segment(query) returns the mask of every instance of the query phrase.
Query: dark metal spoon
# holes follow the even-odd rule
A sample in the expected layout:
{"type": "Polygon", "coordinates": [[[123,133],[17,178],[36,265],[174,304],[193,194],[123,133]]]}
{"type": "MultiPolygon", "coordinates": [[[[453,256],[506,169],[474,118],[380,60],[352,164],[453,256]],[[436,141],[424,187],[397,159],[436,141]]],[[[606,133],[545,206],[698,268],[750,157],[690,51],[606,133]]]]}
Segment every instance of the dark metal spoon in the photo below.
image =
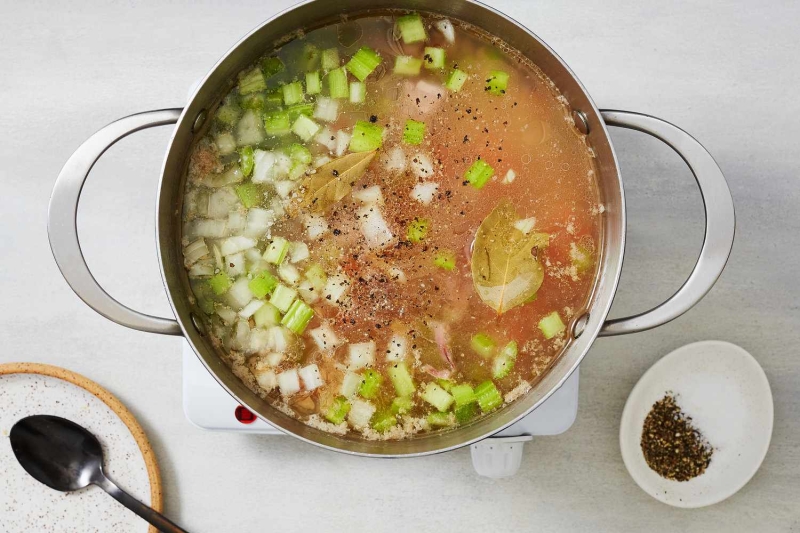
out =
{"type": "Polygon", "coordinates": [[[23,468],[38,481],[56,490],[64,492],[74,491],[85,488],[92,484],[97,485],[121,503],[164,533],[188,533],[162,515],[126,493],[105,476],[103,469],[103,457],[101,445],[94,435],[80,425],[62,418],[48,415],[33,415],[20,420],[11,428],[10,439],[13,451],[23,468]]]}

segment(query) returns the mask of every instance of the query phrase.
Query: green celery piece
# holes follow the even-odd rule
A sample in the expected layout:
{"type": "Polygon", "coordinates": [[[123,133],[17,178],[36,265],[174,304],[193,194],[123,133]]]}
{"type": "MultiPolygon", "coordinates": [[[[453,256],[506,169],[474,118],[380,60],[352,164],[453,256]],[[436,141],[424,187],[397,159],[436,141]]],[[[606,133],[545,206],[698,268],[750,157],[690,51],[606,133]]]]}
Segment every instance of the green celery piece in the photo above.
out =
{"type": "Polygon", "coordinates": [[[347,76],[347,72],[343,66],[329,71],[327,75],[329,94],[330,98],[349,98],[349,90],[347,76]]]}
{"type": "Polygon", "coordinates": [[[369,399],[374,398],[377,394],[383,381],[383,377],[380,373],[373,369],[367,369],[362,375],[362,380],[359,389],[359,394],[363,397],[369,399]]]}
{"type": "Polygon", "coordinates": [[[384,432],[390,429],[396,425],[397,421],[396,417],[394,413],[387,411],[374,414],[371,424],[373,429],[379,432],[384,432]]]}
{"type": "Polygon", "coordinates": [[[455,384],[453,381],[446,379],[441,378],[436,380],[436,382],[440,387],[449,392],[451,389],[455,384]]]}
{"type": "Polygon", "coordinates": [[[290,83],[288,83],[282,86],[283,99],[284,105],[293,105],[299,103],[303,100],[303,87],[301,82],[297,81],[290,83]]]}
{"type": "Polygon", "coordinates": [[[298,335],[301,335],[305,330],[314,315],[314,311],[300,299],[296,299],[292,304],[282,319],[281,324],[298,335]]]}
{"type": "Polygon", "coordinates": [[[467,384],[460,384],[452,387],[449,392],[453,397],[457,407],[475,402],[476,400],[475,394],[473,388],[467,384]]]}
{"type": "Polygon", "coordinates": [[[289,248],[289,241],[282,237],[274,237],[272,241],[263,255],[264,260],[276,265],[280,265],[284,259],[289,248]]]}
{"type": "Polygon", "coordinates": [[[285,70],[285,67],[281,59],[273,56],[264,59],[261,63],[261,69],[265,78],[269,78],[285,70]]]}
{"type": "Polygon", "coordinates": [[[426,127],[424,122],[408,119],[405,124],[403,135],[403,141],[407,144],[414,145],[418,145],[422,143],[425,133],[426,127]]]}
{"type": "Polygon", "coordinates": [[[259,204],[263,198],[263,195],[261,189],[257,184],[251,183],[245,183],[237,186],[235,188],[236,193],[244,206],[249,209],[259,204]]]}
{"type": "Polygon", "coordinates": [[[268,135],[277,136],[282,136],[291,132],[291,121],[288,112],[284,111],[273,111],[265,115],[264,120],[265,130],[268,135]]]}
{"type": "Polygon", "coordinates": [[[265,301],[264,304],[254,313],[253,318],[257,327],[268,327],[280,324],[281,318],[280,311],[275,306],[265,301]]]}
{"type": "Polygon", "coordinates": [[[440,268],[445,270],[450,271],[454,270],[456,265],[456,259],[455,255],[452,251],[448,250],[439,250],[434,257],[434,265],[440,268]]]}
{"type": "Polygon", "coordinates": [[[252,109],[258,111],[264,109],[266,101],[265,93],[261,92],[241,96],[240,101],[240,106],[244,109],[252,109]]]}
{"type": "Polygon", "coordinates": [[[500,350],[493,363],[493,375],[494,379],[504,379],[513,369],[517,355],[517,343],[514,341],[510,341],[507,345],[500,350]]]}
{"type": "Polygon", "coordinates": [[[310,72],[305,73],[305,81],[306,87],[305,89],[307,94],[319,94],[321,91],[321,83],[320,72],[317,70],[310,72]]]}
{"type": "Polygon", "coordinates": [[[216,110],[215,119],[224,125],[232,127],[237,123],[242,113],[241,107],[233,103],[225,103],[216,110]]]}
{"type": "Polygon", "coordinates": [[[509,74],[503,71],[491,71],[489,76],[486,80],[485,90],[495,95],[502,95],[506,93],[509,78],[509,74]]]}
{"type": "Polygon", "coordinates": [[[306,115],[300,114],[292,124],[291,131],[306,142],[310,141],[314,136],[320,130],[320,126],[306,115]]]}
{"type": "Polygon", "coordinates": [[[239,163],[240,169],[245,177],[249,177],[254,167],[254,152],[252,146],[246,146],[238,150],[239,156],[239,163]]]}
{"type": "Polygon", "coordinates": [[[254,276],[252,280],[248,283],[248,287],[255,297],[259,299],[262,299],[272,292],[278,284],[278,279],[269,272],[265,270],[254,276]]]}
{"type": "Polygon", "coordinates": [[[269,302],[273,305],[284,314],[288,312],[297,295],[297,291],[282,284],[278,284],[275,288],[270,298],[269,302]]]}
{"type": "Polygon", "coordinates": [[[229,289],[232,284],[231,279],[224,273],[221,272],[211,277],[208,281],[211,288],[213,292],[217,295],[221,295],[225,293],[229,289]]]}
{"type": "Polygon", "coordinates": [[[427,38],[426,32],[421,18],[418,13],[413,13],[408,15],[402,16],[397,19],[396,25],[405,44],[409,44],[426,40],[427,38]]]}
{"type": "Polygon", "coordinates": [[[572,263],[580,274],[588,272],[594,266],[594,262],[591,251],[586,247],[579,244],[571,244],[570,256],[572,263]]]}
{"type": "Polygon", "coordinates": [[[375,150],[382,146],[382,141],[384,128],[376,124],[365,121],[357,121],[353,131],[349,146],[350,151],[355,152],[363,152],[375,150]]]}
{"type": "Polygon", "coordinates": [[[428,383],[425,387],[421,394],[421,398],[435,407],[442,412],[447,411],[454,401],[451,395],[436,383],[428,383]]]}
{"type": "Polygon", "coordinates": [[[494,169],[482,159],[477,159],[466,172],[464,176],[465,181],[475,188],[480,189],[484,187],[488,181],[494,174],[494,169]]]}
{"type": "Polygon", "coordinates": [[[397,56],[395,60],[395,64],[393,70],[395,74],[409,76],[418,75],[420,72],[424,60],[410,56],[397,56]]]}
{"type": "Polygon", "coordinates": [[[349,401],[345,397],[339,396],[333,402],[324,415],[326,419],[332,423],[337,425],[342,423],[349,412],[351,406],[349,401]]]}
{"type": "Polygon", "coordinates": [[[321,68],[326,71],[330,71],[339,68],[340,64],[339,53],[337,48],[330,48],[322,51],[321,60],[321,68]]]}
{"type": "Polygon", "coordinates": [[[283,96],[281,88],[277,88],[272,90],[268,90],[265,94],[265,105],[272,107],[281,106],[283,102],[283,96]]]}
{"type": "Polygon", "coordinates": [[[456,69],[451,72],[444,86],[449,90],[453,92],[459,92],[463,86],[466,81],[468,77],[467,73],[458,69],[456,69]]]}
{"type": "Polygon", "coordinates": [[[444,68],[446,60],[446,54],[444,48],[429,47],[425,47],[423,59],[424,61],[424,67],[427,69],[439,69],[444,68]]]}
{"type": "Polygon", "coordinates": [[[558,312],[554,311],[540,320],[539,327],[546,339],[550,339],[565,331],[566,327],[559,315],[558,312]]]}
{"type": "Polygon", "coordinates": [[[477,414],[477,410],[476,403],[472,403],[466,404],[456,407],[454,411],[455,417],[459,424],[464,424],[470,421],[477,414]]]}
{"type": "Polygon", "coordinates": [[[498,390],[492,381],[485,381],[477,386],[474,390],[477,402],[480,407],[482,412],[488,412],[502,405],[503,400],[498,390]]]}
{"type": "Polygon", "coordinates": [[[266,84],[262,72],[258,69],[253,69],[244,73],[239,76],[239,95],[246,95],[257,92],[262,91],[266,89],[266,84]]]}
{"type": "Polygon", "coordinates": [[[417,217],[408,225],[406,236],[407,240],[413,243],[417,243],[423,240],[427,236],[430,224],[430,220],[417,217]]]}
{"type": "Polygon", "coordinates": [[[305,164],[310,164],[312,160],[312,155],[308,148],[298,143],[293,143],[289,148],[289,156],[293,161],[305,164]]]}
{"type": "Polygon", "coordinates": [[[392,365],[387,369],[387,373],[399,397],[409,397],[415,392],[415,386],[412,378],[407,368],[404,363],[400,362],[392,365]]]}
{"type": "Polygon", "coordinates": [[[393,399],[390,409],[393,414],[403,414],[407,413],[411,410],[413,406],[413,400],[409,397],[397,397],[393,399]]]}
{"type": "Polygon", "coordinates": [[[315,290],[319,291],[323,290],[327,282],[327,275],[319,264],[312,264],[305,272],[306,279],[310,281],[315,290]]]}
{"type": "Polygon", "coordinates": [[[290,121],[294,122],[299,116],[303,115],[309,117],[313,116],[314,104],[309,103],[305,104],[297,104],[290,107],[286,110],[289,116],[290,121]]]}
{"type": "Polygon", "coordinates": [[[351,72],[359,81],[363,82],[377,67],[381,62],[381,56],[369,47],[364,46],[359,49],[351,58],[346,65],[347,70],[351,72]]]}
{"type": "Polygon", "coordinates": [[[427,419],[428,424],[433,427],[450,427],[455,425],[455,419],[452,413],[446,412],[435,412],[428,414],[427,419]]]}
{"type": "Polygon", "coordinates": [[[479,333],[472,336],[471,341],[471,348],[482,357],[489,358],[494,353],[495,343],[491,337],[483,333],[479,333]]]}

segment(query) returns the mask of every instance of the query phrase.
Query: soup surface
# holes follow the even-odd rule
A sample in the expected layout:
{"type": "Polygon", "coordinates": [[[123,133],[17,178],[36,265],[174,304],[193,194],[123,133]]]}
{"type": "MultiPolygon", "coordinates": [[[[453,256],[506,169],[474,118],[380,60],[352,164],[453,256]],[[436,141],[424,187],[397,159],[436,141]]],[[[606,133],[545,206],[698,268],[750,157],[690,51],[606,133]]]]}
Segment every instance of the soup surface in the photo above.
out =
{"type": "Polygon", "coordinates": [[[395,439],[466,424],[524,395],[566,347],[570,321],[584,309],[594,283],[602,217],[591,149],[575,127],[565,100],[540,70],[500,42],[455,21],[407,13],[353,19],[303,34],[268,54],[243,73],[216,110],[212,126],[194,148],[188,168],[184,204],[183,255],[192,291],[224,359],[249,387],[279,409],[323,430],[371,439],[395,439]]]}

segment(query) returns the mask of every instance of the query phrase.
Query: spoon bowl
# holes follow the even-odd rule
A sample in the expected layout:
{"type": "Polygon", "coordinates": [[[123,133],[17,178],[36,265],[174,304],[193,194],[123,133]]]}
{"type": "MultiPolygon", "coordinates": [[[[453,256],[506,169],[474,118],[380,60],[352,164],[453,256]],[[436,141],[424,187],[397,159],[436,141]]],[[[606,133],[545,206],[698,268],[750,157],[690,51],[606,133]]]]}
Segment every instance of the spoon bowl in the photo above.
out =
{"type": "Polygon", "coordinates": [[[93,434],[81,426],[67,419],[49,415],[33,415],[20,420],[11,428],[10,439],[13,452],[23,468],[36,480],[53,489],[64,492],[70,492],[83,489],[93,484],[98,486],[138,515],[165,533],[187,533],[162,515],[125,492],[105,476],[103,469],[103,452],[99,441],[93,434]]]}

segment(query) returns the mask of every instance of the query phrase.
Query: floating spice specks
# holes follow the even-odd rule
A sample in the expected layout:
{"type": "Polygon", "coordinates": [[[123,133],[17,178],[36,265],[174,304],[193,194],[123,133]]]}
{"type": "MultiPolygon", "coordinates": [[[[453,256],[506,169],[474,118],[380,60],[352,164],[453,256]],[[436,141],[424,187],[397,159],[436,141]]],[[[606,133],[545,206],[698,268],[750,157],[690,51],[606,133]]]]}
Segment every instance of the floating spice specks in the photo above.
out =
{"type": "Polygon", "coordinates": [[[712,447],[705,438],[692,424],[692,419],[680,410],[672,393],[668,392],[663,398],[655,403],[645,419],[641,439],[641,447],[648,466],[662,477],[677,481],[687,481],[704,473],[710,463],[713,452],[712,447]]]}

